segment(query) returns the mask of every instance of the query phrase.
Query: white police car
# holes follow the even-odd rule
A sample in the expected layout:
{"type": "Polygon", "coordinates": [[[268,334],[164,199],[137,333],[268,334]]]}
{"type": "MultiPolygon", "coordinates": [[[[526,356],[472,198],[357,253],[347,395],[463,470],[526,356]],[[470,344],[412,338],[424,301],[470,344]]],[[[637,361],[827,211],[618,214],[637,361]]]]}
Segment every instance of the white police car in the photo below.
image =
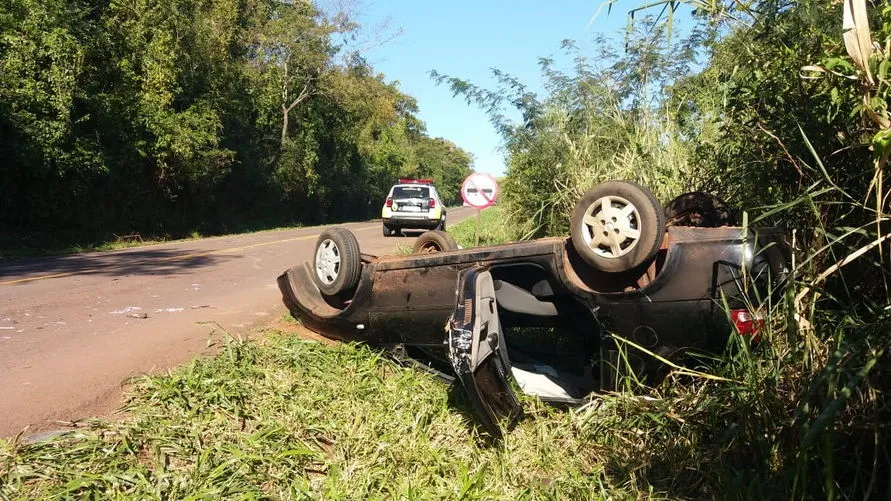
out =
{"type": "Polygon", "coordinates": [[[435,229],[444,231],[446,227],[446,210],[437,191],[433,185],[431,179],[399,179],[399,183],[391,187],[382,210],[383,228],[383,235],[388,237],[401,230],[408,229],[430,230],[435,229]]]}

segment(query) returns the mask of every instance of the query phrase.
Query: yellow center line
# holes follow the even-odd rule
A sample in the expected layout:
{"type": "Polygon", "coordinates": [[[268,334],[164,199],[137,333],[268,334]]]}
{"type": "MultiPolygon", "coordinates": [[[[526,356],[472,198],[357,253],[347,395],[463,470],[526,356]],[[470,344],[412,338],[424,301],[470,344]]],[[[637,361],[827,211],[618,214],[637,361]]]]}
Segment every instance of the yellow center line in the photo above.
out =
{"type": "MultiPolygon", "coordinates": [[[[279,240],[217,250],[198,252],[152,260],[157,263],[174,262],[199,257],[236,252],[271,245],[318,238],[319,234],[308,235],[279,240]]],[[[72,276],[77,275],[88,274],[100,271],[112,271],[130,266],[130,264],[121,264],[112,266],[87,268],[75,271],[28,277],[0,282],[0,286],[7,285],[72,276]]],[[[379,228],[379,225],[359,228],[351,231],[356,232],[379,228]]]]}

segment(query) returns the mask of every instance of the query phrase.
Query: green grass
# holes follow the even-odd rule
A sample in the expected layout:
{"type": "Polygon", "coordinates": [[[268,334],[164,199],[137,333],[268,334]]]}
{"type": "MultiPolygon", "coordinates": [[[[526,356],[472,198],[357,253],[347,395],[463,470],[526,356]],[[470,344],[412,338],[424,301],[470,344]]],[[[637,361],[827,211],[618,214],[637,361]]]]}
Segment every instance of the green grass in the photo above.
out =
{"type": "Polygon", "coordinates": [[[402,256],[411,255],[413,252],[413,247],[405,244],[397,244],[393,249],[391,253],[393,255],[398,255],[402,256]]]}
{"type": "MultiPolygon", "coordinates": [[[[512,233],[509,226],[505,222],[506,213],[503,206],[497,205],[481,211],[480,218],[479,246],[495,245],[516,240],[517,236],[512,233]]],[[[474,215],[448,228],[448,232],[455,238],[459,245],[465,248],[477,246],[477,217],[474,215]]]]}
{"type": "Polygon", "coordinates": [[[557,411],[529,400],[526,407],[530,414],[501,444],[492,445],[477,431],[461,394],[426,373],[402,367],[364,347],[349,345],[330,346],[274,333],[263,342],[233,342],[214,358],[197,360],[169,374],[136,378],[127,390],[127,418],[119,422],[93,422],[90,427],[31,444],[0,441],[0,498],[163,499],[275,498],[374,499],[582,499],[631,496],[621,485],[626,479],[608,479],[597,447],[587,440],[577,413],[557,411]]]}

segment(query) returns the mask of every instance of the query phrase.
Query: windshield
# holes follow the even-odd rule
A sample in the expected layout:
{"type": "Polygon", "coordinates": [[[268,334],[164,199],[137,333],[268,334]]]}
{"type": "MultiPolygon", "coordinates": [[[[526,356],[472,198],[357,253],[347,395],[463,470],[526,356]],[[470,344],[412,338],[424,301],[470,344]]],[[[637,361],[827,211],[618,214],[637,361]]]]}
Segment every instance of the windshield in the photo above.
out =
{"type": "Polygon", "coordinates": [[[430,190],[428,187],[418,186],[397,186],[393,188],[392,198],[430,198],[430,190]]]}

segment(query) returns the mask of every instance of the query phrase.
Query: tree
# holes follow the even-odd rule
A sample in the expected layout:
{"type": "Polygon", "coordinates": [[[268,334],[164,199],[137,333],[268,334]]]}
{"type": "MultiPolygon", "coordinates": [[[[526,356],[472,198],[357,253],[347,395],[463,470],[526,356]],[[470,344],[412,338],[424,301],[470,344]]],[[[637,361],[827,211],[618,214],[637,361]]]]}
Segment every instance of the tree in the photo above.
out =
{"type": "Polygon", "coordinates": [[[409,174],[421,178],[433,178],[445,205],[454,205],[461,202],[460,188],[462,182],[472,171],[473,159],[471,155],[458,147],[454,143],[442,138],[421,137],[417,140],[416,149],[416,155],[417,167],[409,174]]]}
{"type": "Polygon", "coordinates": [[[89,37],[91,26],[81,6],[63,1],[41,1],[19,0],[0,10],[0,129],[0,144],[4,157],[0,167],[4,197],[1,210],[6,216],[23,222],[60,209],[72,198],[64,195],[61,201],[43,199],[40,194],[29,190],[30,186],[40,186],[58,179],[68,179],[74,182],[65,191],[77,192],[82,189],[81,180],[104,170],[94,138],[76,134],[88,116],[80,105],[85,93],[82,79],[89,71],[84,40],[89,37]]]}
{"type": "Polygon", "coordinates": [[[276,100],[281,112],[281,147],[284,149],[290,133],[290,121],[292,110],[319,91],[319,79],[327,67],[333,50],[329,37],[334,30],[334,26],[320,22],[319,13],[310,2],[295,1],[267,0],[260,5],[262,20],[255,34],[254,47],[251,56],[251,63],[256,68],[269,91],[278,96],[276,100]]]}

